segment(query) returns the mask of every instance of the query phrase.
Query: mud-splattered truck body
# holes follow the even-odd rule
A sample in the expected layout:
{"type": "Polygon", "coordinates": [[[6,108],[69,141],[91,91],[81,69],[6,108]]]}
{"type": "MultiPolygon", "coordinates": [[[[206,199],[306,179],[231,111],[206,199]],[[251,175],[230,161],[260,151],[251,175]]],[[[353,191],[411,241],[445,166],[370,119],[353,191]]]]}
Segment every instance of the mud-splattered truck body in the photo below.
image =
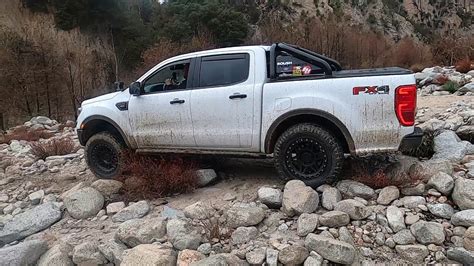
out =
{"type": "Polygon", "coordinates": [[[358,70],[343,70],[338,62],[300,47],[280,43],[270,46],[255,46],[226,48],[199,52],[177,56],[161,62],[142,76],[126,90],[83,101],[77,129],[81,144],[86,146],[87,161],[96,175],[105,178],[118,175],[120,156],[114,154],[116,149],[127,148],[140,152],[161,153],[186,153],[273,156],[278,170],[284,177],[299,178],[312,185],[333,179],[339,173],[344,154],[361,155],[369,153],[390,152],[399,150],[400,146],[417,146],[421,140],[421,132],[414,127],[416,107],[416,91],[415,79],[411,71],[400,68],[389,68],[358,70]]]}

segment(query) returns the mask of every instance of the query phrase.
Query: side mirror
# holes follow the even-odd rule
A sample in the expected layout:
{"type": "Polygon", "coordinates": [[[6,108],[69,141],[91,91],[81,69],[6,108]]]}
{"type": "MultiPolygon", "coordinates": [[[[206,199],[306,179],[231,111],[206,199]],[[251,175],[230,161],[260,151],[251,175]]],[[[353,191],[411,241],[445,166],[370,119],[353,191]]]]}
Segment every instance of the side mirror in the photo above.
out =
{"type": "Polygon", "coordinates": [[[134,96],[139,96],[141,93],[141,83],[139,82],[134,82],[130,84],[129,89],[129,93],[134,96]]]}

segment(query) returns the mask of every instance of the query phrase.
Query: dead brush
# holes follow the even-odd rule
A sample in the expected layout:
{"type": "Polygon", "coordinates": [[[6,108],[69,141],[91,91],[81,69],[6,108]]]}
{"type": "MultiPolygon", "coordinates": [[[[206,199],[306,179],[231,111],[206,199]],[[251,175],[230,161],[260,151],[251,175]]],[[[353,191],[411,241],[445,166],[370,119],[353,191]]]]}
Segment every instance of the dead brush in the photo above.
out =
{"type": "Polygon", "coordinates": [[[466,58],[459,61],[455,64],[455,70],[461,73],[465,73],[469,72],[472,68],[471,60],[468,58],[466,58]]]}
{"type": "Polygon", "coordinates": [[[37,141],[41,139],[48,139],[54,136],[54,133],[49,132],[43,129],[33,130],[25,126],[19,126],[21,127],[17,127],[3,135],[0,139],[1,143],[9,144],[12,140],[16,140],[21,141],[19,140],[30,141],[37,141]]]}
{"type": "Polygon", "coordinates": [[[123,189],[125,200],[154,199],[152,198],[162,197],[178,193],[185,193],[194,190],[197,186],[197,177],[195,172],[198,164],[193,161],[176,156],[167,158],[163,157],[156,157],[141,155],[128,151],[121,154],[124,163],[123,168],[123,173],[118,179],[124,183],[123,189]]]}
{"type": "Polygon", "coordinates": [[[48,156],[65,155],[70,154],[76,152],[76,146],[72,139],[68,138],[56,138],[52,139],[42,142],[36,142],[30,143],[31,151],[36,158],[45,160],[48,156]]]}

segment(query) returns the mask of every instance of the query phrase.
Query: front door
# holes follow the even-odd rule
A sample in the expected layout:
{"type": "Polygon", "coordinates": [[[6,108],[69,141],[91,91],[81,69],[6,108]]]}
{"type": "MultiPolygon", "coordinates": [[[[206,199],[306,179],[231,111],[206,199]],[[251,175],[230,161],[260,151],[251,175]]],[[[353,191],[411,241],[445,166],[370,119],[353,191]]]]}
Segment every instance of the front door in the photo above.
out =
{"type": "Polygon", "coordinates": [[[197,60],[196,73],[194,80],[194,87],[191,93],[191,109],[193,121],[194,136],[198,147],[214,149],[227,149],[250,150],[252,145],[252,139],[254,130],[254,78],[253,71],[250,71],[250,62],[254,60],[249,53],[225,54],[224,55],[206,56],[197,60]]]}
{"type": "Polygon", "coordinates": [[[129,102],[129,116],[131,127],[139,148],[144,149],[148,148],[185,147],[194,147],[196,144],[194,140],[190,106],[191,101],[191,91],[187,89],[189,86],[187,80],[191,62],[187,60],[172,63],[165,66],[145,79],[142,83],[142,92],[140,96],[132,96],[129,102]]]}

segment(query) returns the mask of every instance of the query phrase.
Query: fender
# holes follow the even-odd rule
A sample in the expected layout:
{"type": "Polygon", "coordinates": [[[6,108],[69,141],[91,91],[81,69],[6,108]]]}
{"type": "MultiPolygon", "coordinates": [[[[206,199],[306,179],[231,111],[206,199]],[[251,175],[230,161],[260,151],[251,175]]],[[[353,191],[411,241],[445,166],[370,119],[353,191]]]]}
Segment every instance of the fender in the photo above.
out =
{"type": "Polygon", "coordinates": [[[93,115],[88,117],[81,123],[81,129],[78,129],[78,133],[79,139],[82,145],[85,145],[85,139],[83,139],[87,136],[84,134],[80,134],[79,131],[85,132],[84,131],[88,128],[82,128],[85,126],[87,127],[87,124],[92,121],[103,121],[108,123],[112,125],[118,132],[122,138],[124,140],[127,147],[131,148],[135,146],[132,146],[130,140],[117,123],[111,119],[105,116],[101,115],[93,115]]]}
{"type": "Polygon", "coordinates": [[[265,141],[265,152],[268,153],[271,149],[272,140],[274,136],[276,129],[283,123],[294,117],[302,115],[309,115],[322,118],[328,121],[334,125],[338,130],[340,130],[348,146],[350,154],[355,154],[355,145],[352,137],[346,126],[335,116],[325,111],[314,109],[305,108],[303,109],[298,109],[290,111],[282,115],[275,120],[270,127],[266,134],[265,141]]]}

